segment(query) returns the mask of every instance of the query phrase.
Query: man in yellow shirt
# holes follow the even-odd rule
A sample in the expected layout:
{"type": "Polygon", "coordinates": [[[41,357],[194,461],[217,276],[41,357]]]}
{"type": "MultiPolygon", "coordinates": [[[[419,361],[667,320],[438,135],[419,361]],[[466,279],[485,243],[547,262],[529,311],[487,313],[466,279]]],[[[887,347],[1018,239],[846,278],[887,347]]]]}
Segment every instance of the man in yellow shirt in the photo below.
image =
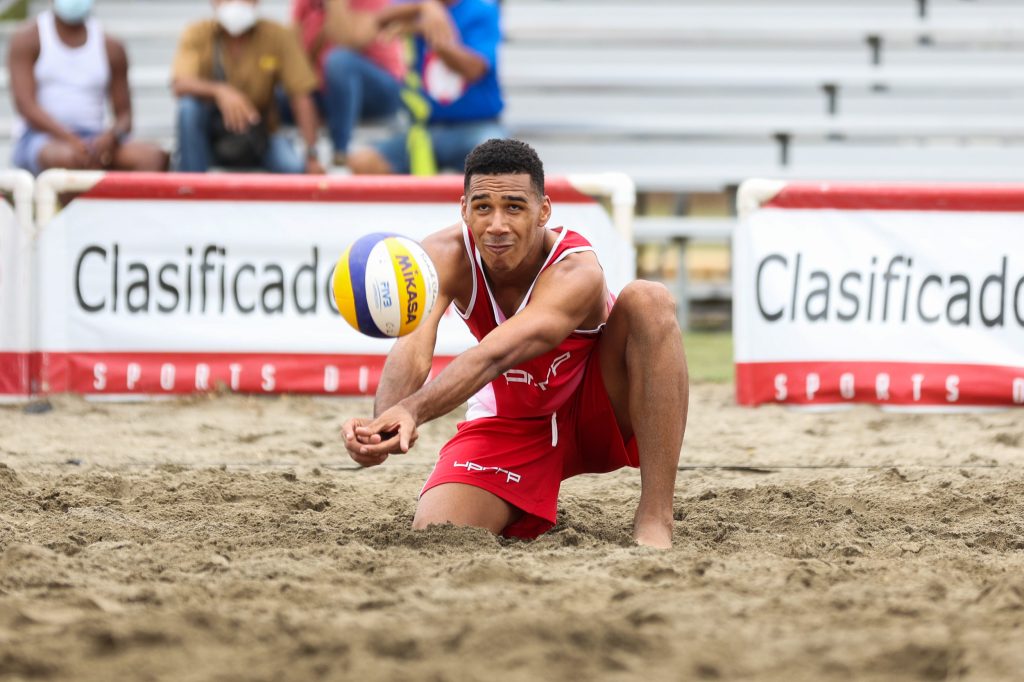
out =
{"type": "Polygon", "coordinates": [[[271,172],[286,173],[324,173],[315,151],[319,122],[311,94],[319,84],[294,32],[281,24],[259,18],[256,0],[212,0],[216,18],[192,24],[183,33],[173,65],[173,89],[179,100],[177,123],[178,147],[177,171],[204,172],[212,165],[232,167],[261,167],[271,172]],[[297,126],[305,145],[305,152],[301,154],[280,130],[273,93],[279,85],[289,98],[297,126]]]}

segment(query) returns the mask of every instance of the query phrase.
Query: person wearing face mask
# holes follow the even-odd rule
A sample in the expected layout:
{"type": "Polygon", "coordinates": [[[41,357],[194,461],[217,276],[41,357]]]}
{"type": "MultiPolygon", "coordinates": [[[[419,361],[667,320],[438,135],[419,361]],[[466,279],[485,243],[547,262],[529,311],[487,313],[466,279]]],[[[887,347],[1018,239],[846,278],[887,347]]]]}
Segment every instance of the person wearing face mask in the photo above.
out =
{"type": "Polygon", "coordinates": [[[173,66],[173,91],[179,99],[177,123],[178,149],[177,170],[189,172],[205,172],[212,165],[236,167],[250,159],[252,166],[278,173],[324,173],[315,149],[319,122],[311,94],[317,88],[317,79],[294,32],[282,25],[259,17],[256,0],[212,0],[216,18],[199,22],[187,27],[181,38],[173,66]],[[301,154],[285,134],[280,131],[274,93],[279,85],[286,93],[306,149],[301,154]],[[220,142],[226,137],[248,140],[247,152],[236,159],[223,158],[220,142]]]}
{"type": "Polygon", "coordinates": [[[16,32],[11,38],[8,59],[11,89],[18,118],[15,123],[13,165],[36,174],[49,168],[161,171],[167,169],[168,155],[157,146],[130,140],[132,115],[126,51],[121,43],[103,32],[100,22],[90,16],[93,0],[54,0],[52,6],[16,32]],[[107,97],[112,105],[113,121],[107,121],[107,97]]]}

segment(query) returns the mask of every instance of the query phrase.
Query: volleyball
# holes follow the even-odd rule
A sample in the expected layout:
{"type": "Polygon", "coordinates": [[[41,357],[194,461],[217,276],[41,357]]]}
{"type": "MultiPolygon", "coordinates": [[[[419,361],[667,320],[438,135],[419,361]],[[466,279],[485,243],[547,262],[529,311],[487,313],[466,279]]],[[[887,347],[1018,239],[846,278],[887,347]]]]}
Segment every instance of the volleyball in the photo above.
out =
{"type": "Polygon", "coordinates": [[[372,233],[359,238],[346,249],[337,263],[333,279],[333,290],[337,307],[342,316],[354,329],[368,336],[379,338],[399,337],[414,331],[432,309],[437,296],[439,283],[435,267],[422,246],[414,240],[393,233],[372,233]]]}

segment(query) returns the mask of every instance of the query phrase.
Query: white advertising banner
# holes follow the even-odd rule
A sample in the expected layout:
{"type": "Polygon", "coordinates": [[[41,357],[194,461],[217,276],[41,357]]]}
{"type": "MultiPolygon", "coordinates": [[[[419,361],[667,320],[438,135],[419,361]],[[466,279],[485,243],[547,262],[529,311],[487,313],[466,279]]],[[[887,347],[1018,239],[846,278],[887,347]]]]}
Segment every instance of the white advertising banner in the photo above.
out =
{"type": "Polygon", "coordinates": [[[32,392],[32,367],[31,308],[32,302],[30,233],[31,227],[32,176],[24,171],[5,171],[0,174],[0,188],[12,197],[13,204],[0,199],[0,400],[22,400],[32,392]]]}
{"type": "MultiPolygon", "coordinates": [[[[265,176],[107,176],[73,201],[43,227],[37,243],[40,296],[39,345],[45,391],[69,390],[88,393],[167,393],[225,388],[258,392],[363,393],[374,391],[384,358],[393,342],[363,336],[346,325],[333,303],[331,280],[336,260],[352,240],[371,232],[395,232],[418,240],[459,220],[460,179],[269,178],[265,176]]],[[[555,207],[551,226],[563,224],[582,233],[595,245],[612,287],[617,290],[634,277],[631,243],[616,231],[600,202],[556,178],[548,187],[555,207]]],[[[438,367],[475,342],[459,317],[448,310],[437,339],[438,367]]]]}
{"type": "Polygon", "coordinates": [[[740,202],[744,214],[734,240],[734,335],[738,402],[750,405],[774,401],[806,405],[851,402],[938,407],[1024,404],[1024,187],[920,187],[801,184],[778,185],[761,182],[743,186],[740,202]]]}

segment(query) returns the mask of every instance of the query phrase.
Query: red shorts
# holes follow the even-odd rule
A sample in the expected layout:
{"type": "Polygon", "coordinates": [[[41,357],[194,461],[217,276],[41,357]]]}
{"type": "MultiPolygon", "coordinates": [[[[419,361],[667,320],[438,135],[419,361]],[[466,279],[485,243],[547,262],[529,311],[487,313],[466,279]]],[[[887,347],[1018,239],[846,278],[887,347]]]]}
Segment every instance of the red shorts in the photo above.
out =
{"type": "Polygon", "coordinates": [[[579,474],[608,472],[627,466],[638,467],[639,459],[635,437],[624,442],[605,388],[595,347],[587,363],[583,380],[574,394],[554,416],[531,418],[486,417],[460,423],[457,434],[441,450],[439,460],[420,494],[437,485],[456,482],[475,486],[491,492],[524,512],[523,517],[503,530],[502,534],[509,537],[534,538],[550,529],[556,522],[557,499],[561,481],[579,474]]]}

